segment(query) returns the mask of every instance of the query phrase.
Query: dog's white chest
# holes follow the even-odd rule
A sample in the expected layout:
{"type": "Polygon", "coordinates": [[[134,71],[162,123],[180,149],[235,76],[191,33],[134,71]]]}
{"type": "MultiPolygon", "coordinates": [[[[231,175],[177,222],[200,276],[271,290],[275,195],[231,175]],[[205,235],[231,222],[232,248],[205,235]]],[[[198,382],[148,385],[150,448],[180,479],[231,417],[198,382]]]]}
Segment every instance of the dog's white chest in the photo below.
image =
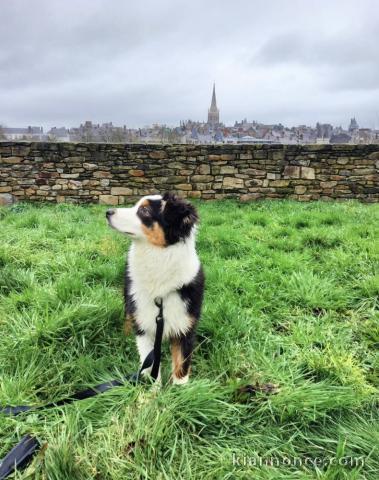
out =
{"type": "Polygon", "coordinates": [[[188,284],[194,279],[200,268],[200,263],[194,247],[194,234],[186,242],[182,242],[168,248],[154,248],[137,243],[132,245],[129,255],[128,269],[132,284],[131,293],[136,304],[136,313],[138,324],[146,333],[154,335],[156,327],[156,317],[159,311],[154,302],[155,297],[161,297],[163,301],[164,329],[164,336],[171,336],[186,332],[190,328],[192,320],[187,312],[186,306],[178,291],[184,285],[188,284]]]}
{"type": "MultiPolygon", "coordinates": [[[[172,337],[186,332],[191,326],[191,319],[187,313],[185,304],[181,298],[179,293],[175,292],[171,292],[167,296],[163,298],[164,335],[164,337],[172,337]]],[[[155,335],[156,325],[156,317],[158,313],[158,308],[150,297],[142,292],[138,292],[133,295],[136,303],[136,315],[139,327],[143,329],[148,335],[153,336],[155,335]]]]}

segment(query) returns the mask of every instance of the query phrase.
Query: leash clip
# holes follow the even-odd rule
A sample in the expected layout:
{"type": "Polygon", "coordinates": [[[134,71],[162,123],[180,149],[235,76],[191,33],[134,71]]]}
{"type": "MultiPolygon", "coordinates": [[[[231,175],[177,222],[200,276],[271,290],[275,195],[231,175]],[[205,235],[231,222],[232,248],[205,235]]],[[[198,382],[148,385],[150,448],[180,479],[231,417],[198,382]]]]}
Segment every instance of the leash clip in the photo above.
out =
{"type": "Polygon", "coordinates": [[[159,323],[163,321],[163,299],[160,297],[155,297],[154,302],[155,304],[159,310],[159,311],[156,317],[156,323],[159,323]]]}

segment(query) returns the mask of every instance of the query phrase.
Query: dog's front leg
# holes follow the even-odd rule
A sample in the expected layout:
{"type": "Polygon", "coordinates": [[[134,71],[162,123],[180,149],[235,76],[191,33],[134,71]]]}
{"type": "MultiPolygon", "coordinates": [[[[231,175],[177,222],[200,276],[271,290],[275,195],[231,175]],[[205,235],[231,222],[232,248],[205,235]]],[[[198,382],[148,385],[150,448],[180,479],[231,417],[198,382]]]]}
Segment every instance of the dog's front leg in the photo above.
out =
{"type": "Polygon", "coordinates": [[[173,384],[181,385],[187,383],[189,379],[190,370],[191,366],[191,359],[194,346],[194,334],[192,331],[188,333],[178,336],[171,338],[172,369],[173,384]]]}
{"type": "MultiPolygon", "coordinates": [[[[136,337],[138,352],[139,350],[140,362],[141,367],[143,363],[148,354],[153,350],[154,346],[154,338],[149,336],[146,332],[140,333],[138,332],[136,337]]],[[[151,375],[152,366],[143,370],[142,373],[144,375],[151,375]]],[[[161,375],[161,368],[159,368],[158,376],[156,381],[160,383],[161,375]]]]}

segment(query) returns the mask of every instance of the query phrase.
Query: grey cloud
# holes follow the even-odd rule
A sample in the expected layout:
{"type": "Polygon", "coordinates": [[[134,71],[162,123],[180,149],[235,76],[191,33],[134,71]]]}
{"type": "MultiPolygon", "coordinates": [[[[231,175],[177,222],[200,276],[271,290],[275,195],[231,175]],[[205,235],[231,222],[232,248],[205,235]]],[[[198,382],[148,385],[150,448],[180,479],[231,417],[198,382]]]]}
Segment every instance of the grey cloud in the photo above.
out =
{"type": "Polygon", "coordinates": [[[379,24],[370,18],[367,23],[336,31],[330,31],[325,34],[315,31],[311,32],[298,30],[278,34],[266,40],[253,56],[251,62],[252,66],[264,66],[268,68],[279,65],[294,69],[301,69],[312,72],[315,77],[319,78],[321,85],[327,90],[379,90],[379,56],[378,52],[379,36],[379,24]]]}
{"type": "Polygon", "coordinates": [[[1,4],[0,49],[0,123],[20,126],[30,124],[74,126],[87,119],[98,122],[107,121],[134,126],[157,122],[176,124],[182,119],[205,119],[212,85],[215,79],[222,120],[227,122],[246,117],[267,122],[314,123],[319,120],[346,124],[351,114],[356,114],[361,123],[371,123],[379,108],[378,54],[379,6],[376,0],[334,0],[325,8],[318,2],[319,8],[309,8],[309,2],[298,0],[286,2],[279,0],[192,1],[176,0],[142,0],[138,3],[121,0],[35,0],[31,2],[12,0],[1,4]]]}
{"type": "Polygon", "coordinates": [[[287,32],[273,37],[267,40],[253,58],[253,63],[256,61],[263,64],[288,63],[293,63],[303,65],[329,65],[336,66],[373,64],[377,63],[377,44],[379,40],[379,24],[376,31],[367,32],[359,31],[347,32],[349,31],[339,31],[338,34],[318,35],[316,31],[312,37],[306,32],[287,32]]]}

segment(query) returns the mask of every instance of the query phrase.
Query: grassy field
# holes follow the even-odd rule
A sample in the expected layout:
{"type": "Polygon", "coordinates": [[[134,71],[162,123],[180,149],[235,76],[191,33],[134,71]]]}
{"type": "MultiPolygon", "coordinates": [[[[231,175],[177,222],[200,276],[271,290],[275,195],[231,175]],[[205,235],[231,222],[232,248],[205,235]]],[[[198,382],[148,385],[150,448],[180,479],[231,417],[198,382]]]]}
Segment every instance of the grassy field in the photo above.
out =
{"type": "MultiPolygon", "coordinates": [[[[346,479],[378,479],[379,413],[377,402],[378,382],[379,206],[354,203],[328,203],[260,202],[245,205],[226,201],[198,205],[202,217],[198,246],[207,276],[207,288],[191,382],[186,387],[174,387],[165,382],[160,392],[145,386],[125,385],[103,395],[71,405],[12,418],[0,415],[0,459],[24,433],[32,433],[49,445],[19,478],[66,480],[85,479],[346,479]]],[[[128,240],[105,226],[103,206],[32,206],[20,204],[0,211],[0,404],[40,404],[58,399],[78,390],[137,370],[138,363],[134,339],[123,335],[123,272],[128,240]]],[[[168,379],[170,360],[166,345],[163,365],[168,379]]]]}

